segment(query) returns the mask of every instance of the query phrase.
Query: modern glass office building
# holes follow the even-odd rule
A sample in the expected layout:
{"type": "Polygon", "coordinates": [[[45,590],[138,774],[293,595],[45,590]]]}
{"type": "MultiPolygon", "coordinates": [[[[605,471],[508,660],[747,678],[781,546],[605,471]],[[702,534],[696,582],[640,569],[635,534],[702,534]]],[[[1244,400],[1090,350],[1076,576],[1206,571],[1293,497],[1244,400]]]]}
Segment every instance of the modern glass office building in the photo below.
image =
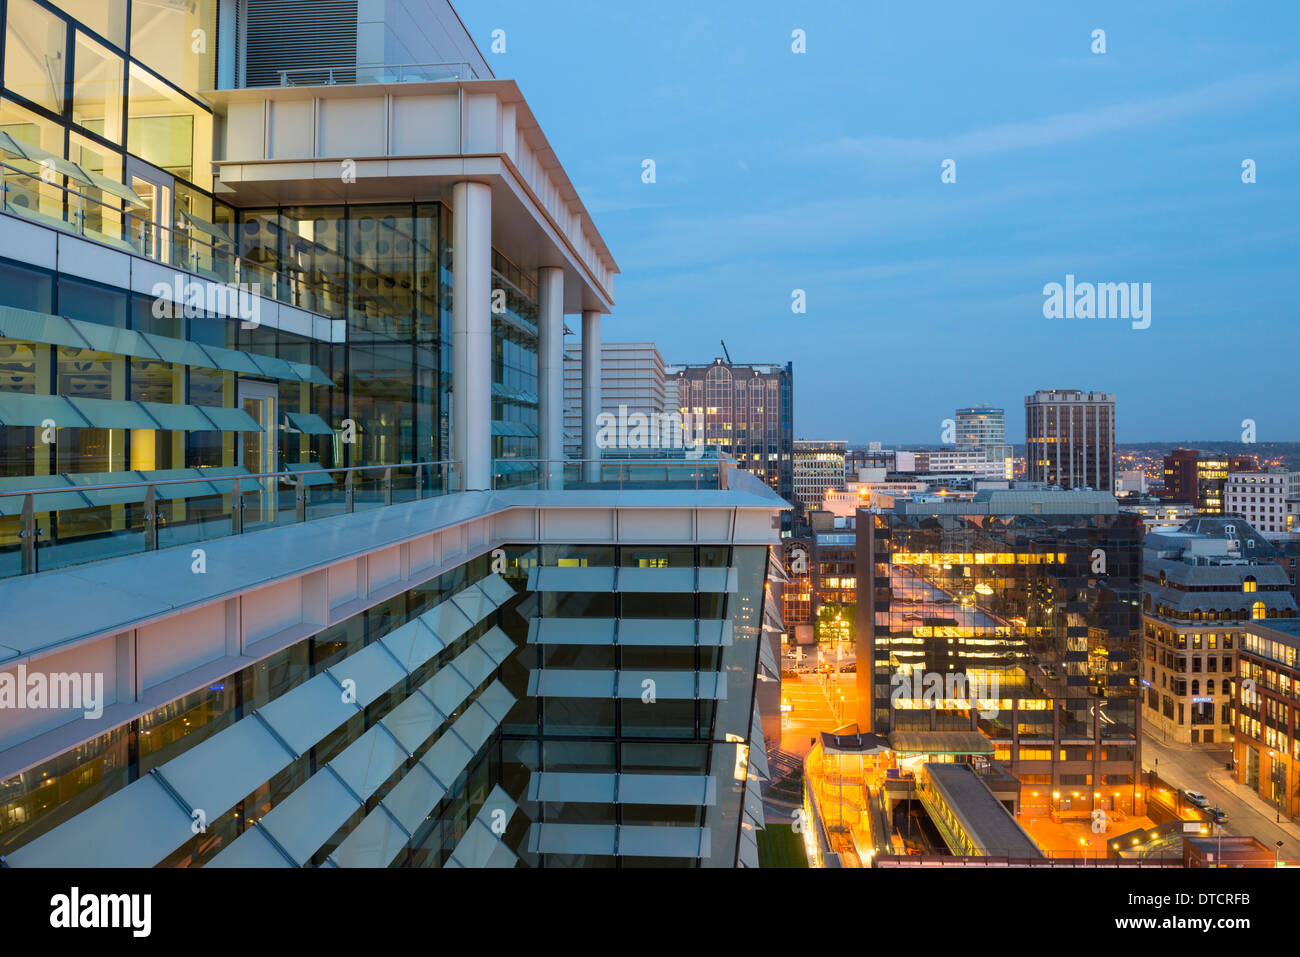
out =
{"type": "Polygon", "coordinates": [[[1021,779],[1026,806],[1057,800],[1059,810],[1133,808],[1140,765],[1139,732],[1141,521],[1120,511],[1109,493],[1052,491],[982,491],[971,501],[898,501],[892,509],[858,511],[858,661],[874,663],[858,668],[859,726],[873,732],[978,730],[992,740],[996,758],[1021,779]],[[926,693],[925,676],[937,676],[936,693],[926,693]]]}
{"type": "Polygon", "coordinates": [[[758,669],[777,668],[762,624],[774,520],[786,503],[722,459],[600,463],[594,443],[600,376],[583,381],[583,459],[563,459],[564,315],[581,314],[583,357],[599,367],[601,316],[612,311],[615,262],[515,82],[496,78],[446,0],[310,5],[289,0],[0,0],[0,608],[0,857],[6,865],[425,866],[732,866],[756,863],[757,783],[766,766],[754,689],[758,669]]]}

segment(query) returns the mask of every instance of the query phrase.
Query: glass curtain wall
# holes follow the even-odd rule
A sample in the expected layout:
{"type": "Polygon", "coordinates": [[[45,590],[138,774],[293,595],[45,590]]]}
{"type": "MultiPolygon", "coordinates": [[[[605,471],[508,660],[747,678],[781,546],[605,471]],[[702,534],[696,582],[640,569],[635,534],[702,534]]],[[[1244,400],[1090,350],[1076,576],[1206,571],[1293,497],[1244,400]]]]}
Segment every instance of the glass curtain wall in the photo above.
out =
{"type": "MultiPolygon", "coordinates": [[[[523,596],[517,616],[507,616],[501,625],[521,648],[502,668],[501,680],[518,701],[503,723],[502,786],[525,806],[531,821],[583,825],[640,825],[709,828],[712,861],[734,860],[745,786],[741,749],[750,732],[767,554],[766,547],[548,545],[537,548],[507,548],[505,578],[523,592],[532,566],[658,568],[735,567],[740,581],[736,594],[680,593],[673,594],[544,592],[523,596]],[[717,779],[717,802],[714,806],[528,801],[527,784],[539,772],[712,775],[717,779]],[[726,699],[665,699],[647,703],[639,698],[535,697],[528,694],[530,672],[546,668],[720,674],[727,683],[726,699]],[[529,618],[702,620],[732,622],[733,643],[727,647],[617,644],[528,644],[529,618]]],[[[603,867],[692,866],[692,859],[522,853],[529,866],[603,867]]]]}
{"type": "MultiPolygon", "coordinates": [[[[200,95],[215,86],[216,18],[218,0],[188,0],[184,3],[156,0],[7,0],[0,97],[0,130],[17,140],[121,183],[127,152],[177,177],[177,192],[203,190],[205,204],[210,205],[213,115],[200,95]]],[[[142,223],[126,221],[121,199],[79,179],[71,179],[41,159],[0,150],[0,162],[6,163],[6,210],[68,227],[84,216],[83,227],[92,238],[111,243],[138,242],[142,223]],[[86,196],[79,213],[76,198],[64,195],[64,186],[86,196]]],[[[170,231],[174,226],[172,208],[152,211],[158,227],[170,231]]],[[[197,212],[203,204],[188,208],[179,203],[176,211],[197,212]]]]}
{"type": "MultiPolygon", "coordinates": [[[[451,363],[451,283],[450,216],[440,203],[262,209],[238,211],[240,254],[259,265],[265,283],[274,283],[277,275],[301,289],[305,298],[292,299],[315,312],[347,318],[348,344],[318,347],[315,364],[330,370],[338,387],[332,397],[331,420],[340,430],[345,419],[353,421],[355,442],[336,442],[330,463],[337,466],[391,464],[448,460],[451,363]]],[[[534,347],[531,373],[534,390],[536,376],[534,347]]],[[[527,305],[518,300],[516,306],[527,315],[527,305]]]]}

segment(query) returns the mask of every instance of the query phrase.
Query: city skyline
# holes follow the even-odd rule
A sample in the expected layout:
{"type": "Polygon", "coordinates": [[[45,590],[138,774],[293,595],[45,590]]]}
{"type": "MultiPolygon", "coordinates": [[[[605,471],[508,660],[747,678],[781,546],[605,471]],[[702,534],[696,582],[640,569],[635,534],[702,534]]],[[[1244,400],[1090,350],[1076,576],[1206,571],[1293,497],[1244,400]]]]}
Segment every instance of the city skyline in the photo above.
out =
{"type": "MultiPolygon", "coordinates": [[[[1295,33],[1297,11],[1277,6],[1257,17],[1163,2],[1135,8],[1107,1],[1078,11],[1034,6],[1001,16],[954,3],[871,7],[838,1],[799,11],[761,0],[742,17],[678,2],[663,3],[651,19],[639,9],[576,3],[570,18],[515,0],[468,5],[460,14],[492,65],[519,77],[525,94],[542,108],[561,103],[576,83],[588,91],[584,111],[550,110],[553,141],[625,269],[606,338],[656,341],[667,363],[710,362],[724,337],[736,362],[792,361],[796,373],[795,416],[804,435],[891,443],[939,433],[940,411],[978,402],[1015,410],[1034,389],[1100,389],[1118,395],[1117,442],[1203,434],[1233,436],[1245,417],[1257,420],[1260,441],[1300,437],[1300,413],[1273,402],[1274,382],[1289,376],[1296,345],[1287,275],[1300,247],[1294,113],[1300,94],[1300,66],[1278,39],[1295,33]],[[1149,329],[1120,320],[1044,319],[1044,287],[1069,275],[1081,282],[1150,282],[1153,306],[1149,329]],[[1230,403],[1217,391],[1185,387],[1214,368],[1221,347],[1250,343],[1254,374],[1234,382],[1230,403]],[[562,34],[585,49],[582,59],[554,59],[549,45],[562,34]],[[926,383],[927,403],[881,401],[914,393],[918,374],[926,383]],[[862,402],[843,402],[846,382],[863,382],[862,402]],[[791,314],[794,289],[807,292],[807,315],[791,314]],[[956,183],[941,183],[941,163],[956,159],[956,183]],[[657,183],[642,183],[642,160],[655,159],[657,183]],[[805,30],[807,54],[791,53],[794,29],[805,30]],[[505,30],[506,53],[488,53],[496,29],[505,30]],[[1091,53],[1093,30],[1106,32],[1106,53],[1091,53]],[[1242,161],[1255,160],[1257,182],[1242,183],[1242,161]],[[592,123],[600,128],[600,149],[583,149],[592,123]]],[[[1007,439],[1023,442],[1023,419],[1012,415],[1007,439]]]]}

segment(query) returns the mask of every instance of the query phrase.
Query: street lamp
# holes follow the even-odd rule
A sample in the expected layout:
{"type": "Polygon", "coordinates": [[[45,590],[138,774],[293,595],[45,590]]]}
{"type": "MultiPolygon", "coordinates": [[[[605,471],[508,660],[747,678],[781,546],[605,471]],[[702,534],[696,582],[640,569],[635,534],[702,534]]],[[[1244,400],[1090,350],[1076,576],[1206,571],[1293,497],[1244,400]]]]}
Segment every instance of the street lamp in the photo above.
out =
{"type": "Polygon", "coordinates": [[[1087,843],[1086,839],[1080,837],[1079,842],[1083,848],[1083,863],[1086,864],[1087,860],[1087,843]]]}
{"type": "Polygon", "coordinates": [[[1276,842],[1275,859],[1275,868],[1279,866],[1279,859],[1280,851],[1283,845],[1283,841],[1280,840],[1276,842]]]}

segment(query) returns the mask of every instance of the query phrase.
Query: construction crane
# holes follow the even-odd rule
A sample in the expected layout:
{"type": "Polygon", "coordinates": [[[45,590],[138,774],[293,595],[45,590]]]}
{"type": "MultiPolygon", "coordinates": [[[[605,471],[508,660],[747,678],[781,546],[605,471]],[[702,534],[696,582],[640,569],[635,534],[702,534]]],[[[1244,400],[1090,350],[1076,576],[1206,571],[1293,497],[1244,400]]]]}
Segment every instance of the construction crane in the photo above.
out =
{"type": "Polygon", "coordinates": [[[724,340],[720,340],[721,345],[728,364],[733,364],[726,346],[724,340]]]}

